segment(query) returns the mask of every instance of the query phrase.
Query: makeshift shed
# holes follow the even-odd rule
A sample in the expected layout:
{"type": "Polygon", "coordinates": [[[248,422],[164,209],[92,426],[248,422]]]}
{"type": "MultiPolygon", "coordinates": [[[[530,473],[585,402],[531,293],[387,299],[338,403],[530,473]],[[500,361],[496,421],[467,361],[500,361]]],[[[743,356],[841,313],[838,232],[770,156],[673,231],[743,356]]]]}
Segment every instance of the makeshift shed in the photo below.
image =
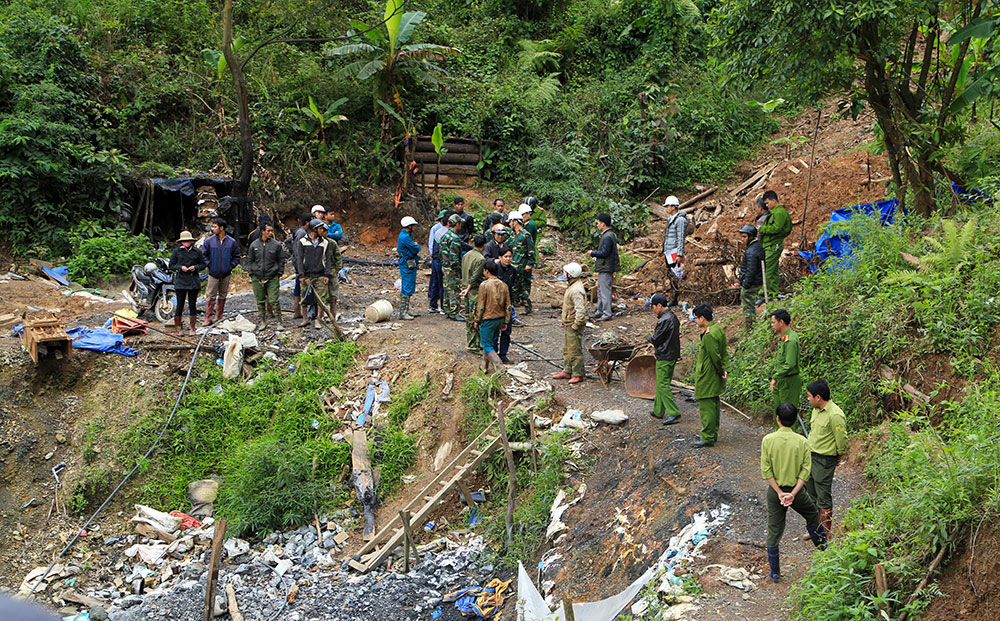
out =
{"type": "Polygon", "coordinates": [[[254,228],[256,218],[251,201],[240,201],[229,197],[232,187],[232,179],[209,175],[198,175],[178,178],[136,178],[129,184],[130,202],[133,207],[125,219],[133,233],[144,233],[151,238],[173,240],[184,230],[189,230],[197,237],[201,231],[205,231],[212,218],[219,216],[226,218],[235,229],[230,232],[239,238],[244,238],[254,228]]]}

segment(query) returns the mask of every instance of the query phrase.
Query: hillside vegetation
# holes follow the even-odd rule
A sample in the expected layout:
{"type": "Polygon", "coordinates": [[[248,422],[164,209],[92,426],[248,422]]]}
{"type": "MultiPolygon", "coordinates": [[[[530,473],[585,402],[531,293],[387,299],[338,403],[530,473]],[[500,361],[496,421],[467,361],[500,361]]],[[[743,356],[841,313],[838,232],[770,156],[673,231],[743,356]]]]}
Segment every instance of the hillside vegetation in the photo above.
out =
{"type": "MultiPolygon", "coordinates": [[[[237,2],[234,7],[233,45],[245,72],[257,166],[249,193],[278,208],[285,195],[311,186],[346,189],[396,182],[400,174],[399,149],[408,131],[428,135],[439,122],[445,133],[489,140],[482,175],[512,193],[536,195],[573,229],[609,206],[627,234],[645,220],[645,208],[630,207],[655,190],[668,191],[723,177],[748,148],[776,126],[747,95],[723,88],[718,66],[708,54],[707,2],[567,0],[555,3],[435,0],[397,5],[404,18],[398,47],[390,49],[382,25],[384,2],[332,5],[314,0],[237,2]]],[[[66,252],[65,220],[111,220],[127,198],[122,185],[131,175],[168,176],[196,170],[235,174],[241,162],[235,90],[223,55],[221,11],[215,1],[12,0],[0,6],[0,158],[0,219],[4,238],[18,253],[66,252]]]]}

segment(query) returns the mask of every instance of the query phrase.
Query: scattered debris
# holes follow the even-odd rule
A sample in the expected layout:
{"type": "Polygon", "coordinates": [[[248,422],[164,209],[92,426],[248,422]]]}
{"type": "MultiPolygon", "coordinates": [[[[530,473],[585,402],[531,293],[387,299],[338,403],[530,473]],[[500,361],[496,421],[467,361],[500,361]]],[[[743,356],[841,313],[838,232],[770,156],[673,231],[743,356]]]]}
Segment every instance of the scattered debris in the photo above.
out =
{"type": "Polygon", "coordinates": [[[552,431],[573,430],[585,430],[591,428],[596,427],[596,423],[583,420],[583,410],[569,408],[566,412],[558,424],[552,427],[552,431]]]}
{"type": "Polygon", "coordinates": [[[366,368],[370,370],[377,370],[382,368],[388,361],[388,353],[377,353],[369,356],[366,363],[366,368]]]}
{"type": "Polygon", "coordinates": [[[611,410],[598,411],[590,414],[590,418],[599,422],[611,425],[622,425],[630,419],[621,409],[613,409],[611,410]]]}
{"type": "Polygon", "coordinates": [[[746,569],[729,567],[724,565],[716,564],[711,564],[703,568],[702,574],[713,568],[718,568],[720,574],[718,580],[728,585],[742,590],[746,592],[750,592],[758,588],[752,579],[758,580],[762,577],[753,574],[746,569]]]}
{"type": "Polygon", "coordinates": [[[563,505],[563,501],[567,498],[564,489],[559,490],[550,510],[550,522],[546,531],[546,539],[552,539],[558,534],[567,529],[567,525],[561,521],[562,516],[568,508],[576,504],[582,500],[586,492],[587,487],[584,482],[578,489],[578,496],[572,501],[563,505]]]}

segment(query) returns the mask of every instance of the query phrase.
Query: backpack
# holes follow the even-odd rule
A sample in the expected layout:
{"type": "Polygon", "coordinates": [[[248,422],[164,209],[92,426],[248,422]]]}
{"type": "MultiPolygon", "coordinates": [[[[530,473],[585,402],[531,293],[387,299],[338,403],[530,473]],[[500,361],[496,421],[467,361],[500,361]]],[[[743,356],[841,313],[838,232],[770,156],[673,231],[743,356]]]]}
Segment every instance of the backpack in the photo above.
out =
{"type": "Polygon", "coordinates": [[[692,236],[695,232],[695,226],[692,219],[685,217],[686,226],[685,229],[685,236],[692,236]]]}

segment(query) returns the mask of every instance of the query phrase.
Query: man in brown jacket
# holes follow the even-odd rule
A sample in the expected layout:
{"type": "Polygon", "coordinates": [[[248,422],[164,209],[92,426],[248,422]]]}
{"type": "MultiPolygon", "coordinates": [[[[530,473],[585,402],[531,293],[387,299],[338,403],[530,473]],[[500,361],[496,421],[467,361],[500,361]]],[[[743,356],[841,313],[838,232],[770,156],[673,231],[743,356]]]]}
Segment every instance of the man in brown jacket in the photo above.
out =
{"type": "Polygon", "coordinates": [[[497,263],[491,262],[486,262],[484,268],[486,280],[479,285],[474,326],[480,330],[480,343],[484,353],[483,359],[480,368],[488,373],[502,371],[504,367],[494,347],[498,333],[506,328],[510,321],[511,298],[507,285],[497,277],[499,267],[497,263]]]}
{"type": "Polygon", "coordinates": [[[582,345],[583,332],[586,322],[586,304],[584,286],[582,278],[582,267],[577,263],[573,262],[563,266],[569,286],[565,294],[562,309],[561,324],[564,328],[564,371],[552,376],[553,379],[569,379],[569,384],[575,384],[583,381],[585,372],[582,345]]]}

